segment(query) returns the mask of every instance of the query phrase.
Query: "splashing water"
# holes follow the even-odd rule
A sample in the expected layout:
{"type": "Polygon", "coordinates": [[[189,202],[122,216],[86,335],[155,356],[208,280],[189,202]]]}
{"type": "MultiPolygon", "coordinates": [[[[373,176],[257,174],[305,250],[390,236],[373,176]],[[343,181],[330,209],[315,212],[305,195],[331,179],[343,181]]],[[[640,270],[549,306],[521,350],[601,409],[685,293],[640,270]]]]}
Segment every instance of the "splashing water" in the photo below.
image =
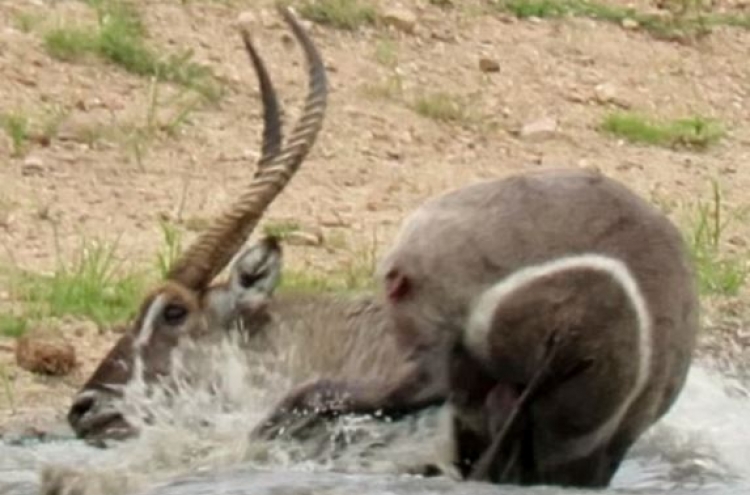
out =
{"type": "MultiPolygon", "coordinates": [[[[299,349],[271,359],[248,354],[228,339],[219,345],[201,348],[187,347],[174,355],[172,391],[146,394],[144,384],[136,380],[125,388],[126,404],[121,412],[142,431],[138,438],[101,450],[76,441],[50,442],[27,446],[0,445],[0,494],[27,495],[45,493],[92,495],[121,495],[133,493],[198,495],[203,493],[270,494],[284,487],[283,493],[413,493],[418,489],[423,492],[472,494],[477,493],[575,493],[570,490],[484,486],[441,479],[424,479],[408,475],[410,468],[437,459],[443,439],[440,434],[441,409],[435,408],[405,420],[389,423],[366,418],[346,418],[334,423],[327,435],[321,434],[304,443],[249,442],[249,433],[293,384],[289,371],[299,349]]],[[[750,486],[750,432],[745,425],[750,413],[749,391],[738,381],[713,370],[708,362],[695,363],[680,397],[670,413],[641,438],[633,448],[606,493],[655,493],[659,492],[713,494],[747,493],[750,486]]]]}

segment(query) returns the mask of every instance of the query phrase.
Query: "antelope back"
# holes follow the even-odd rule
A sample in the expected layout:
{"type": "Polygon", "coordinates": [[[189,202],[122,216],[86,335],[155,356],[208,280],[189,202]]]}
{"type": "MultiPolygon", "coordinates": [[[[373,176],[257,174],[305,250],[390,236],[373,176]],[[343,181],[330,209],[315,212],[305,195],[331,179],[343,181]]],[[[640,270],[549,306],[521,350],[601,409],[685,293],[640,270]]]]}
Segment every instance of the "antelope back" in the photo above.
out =
{"type": "Polygon", "coordinates": [[[403,374],[409,365],[408,355],[398,346],[386,309],[380,299],[367,295],[280,293],[275,296],[269,305],[269,320],[260,338],[265,350],[270,350],[266,358],[268,367],[275,369],[295,384],[312,378],[355,379],[390,382],[403,374]]]}

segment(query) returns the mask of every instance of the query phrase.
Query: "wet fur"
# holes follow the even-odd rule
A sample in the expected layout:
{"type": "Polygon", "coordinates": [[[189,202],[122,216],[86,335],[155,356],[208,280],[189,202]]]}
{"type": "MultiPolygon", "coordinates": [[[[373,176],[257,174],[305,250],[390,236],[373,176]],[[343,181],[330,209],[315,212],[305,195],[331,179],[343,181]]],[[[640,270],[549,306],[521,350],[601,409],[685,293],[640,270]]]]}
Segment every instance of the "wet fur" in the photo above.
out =
{"type": "MultiPolygon", "coordinates": [[[[517,433],[525,449],[531,447],[532,466],[506,481],[584,486],[606,486],[632,443],[671,407],[683,386],[691,361],[698,324],[698,303],[693,272],[680,233],[665,216],[617,182],[596,173],[573,170],[548,170],[469,185],[429,200],[407,218],[391,250],[383,259],[378,272],[384,287],[396,273],[409,279],[416,290],[388,307],[402,341],[451,349],[461,344],[488,381],[506,386],[523,386],[539,364],[541,344],[552,330],[562,330],[564,349],[550,376],[574,376],[567,382],[549,381],[526,415],[526,431],[517,433]],[[539,277],[528,287],[517,287],[484,308],[476,304],[482,295],[533,267],[588,254],[600,255],[624,266],[646,305],[653,332],[641,332],[632,295],[620,284],[586,269],[569,272],[565,276],[539,277]],[[473,320],[486,321],[484,332],[463,334],[473,320]],[[640,359],[647,352],[654,359],[640,359]]],[[[498,412],[484,400],[475,400],[453,408],[458,427],[454,449],[458,454],[483,438],[491,438],[488,422],[498,412]],[[474,439],[459,433],[469,427],[474,439]]],[[[465,395],[468,382],[450,377],[452,355],[443,369],[451,386],[450,397],[465,395]]]]}

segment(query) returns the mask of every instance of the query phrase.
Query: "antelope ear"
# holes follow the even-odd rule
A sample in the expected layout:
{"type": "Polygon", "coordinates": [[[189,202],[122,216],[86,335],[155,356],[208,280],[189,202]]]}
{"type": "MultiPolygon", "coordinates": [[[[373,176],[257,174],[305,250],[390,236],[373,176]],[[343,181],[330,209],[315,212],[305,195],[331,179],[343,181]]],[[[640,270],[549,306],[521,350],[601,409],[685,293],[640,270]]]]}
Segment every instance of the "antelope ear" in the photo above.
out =
{"type": "Polygon", "coordinates": [[[283,259],[281,245],[276,237],[268,236],[246,248],[237,258],[230,270],[229,281],[230,289],[239,301],[249,297],[267,299],[271,298],[280,281],[283,259]]]}

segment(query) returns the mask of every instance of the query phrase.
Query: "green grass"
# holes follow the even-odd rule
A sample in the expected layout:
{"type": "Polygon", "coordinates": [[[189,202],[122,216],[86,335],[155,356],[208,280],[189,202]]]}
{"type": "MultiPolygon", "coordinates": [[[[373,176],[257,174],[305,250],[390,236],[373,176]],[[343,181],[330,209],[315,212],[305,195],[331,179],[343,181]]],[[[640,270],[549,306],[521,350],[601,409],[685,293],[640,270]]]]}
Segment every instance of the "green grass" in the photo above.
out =
{"type": "Polygon", "coordinates": [[[617,112],[609,115],[603,121],[600,127],[603,131],[631,142],[668,147],[681,147],[695,149],[705,149],[719,141],[724,135],[724,130],[717,122],[699,116],[683,119],[661,122],[637,114],[617,112]]]}
{"type": "Polygon", "coordinates": [[[162,247],[157,254],[157,266],[160,277],[165,278],[174,263],[179,257],[183,250],[182,233],[176,226],[169,222],[161,220],[160,224],[163,241],[162,247]]]}
{"type": "Polygon", "coordinates": [[[98,51],[98,42],[96,34],[82,28],[65,27],[67,28],[56,28],[46,33],[44,37],[44,46],[47,52],[53,57],[59,60],[66,61],[78,61],[87,55],[96,54],[98,51]]]}
{"type": "Polygon", "coordinates": [[[0,314],[0,335],[8,337],[18,337],[22,335],[26,332],[28,325],[28,321],[26,318],[17,316],[12,314],[0,314]]]}
{"type": "Polygon", "coordinates": [[[290,234],[300,230],[300,226],[297,222],[291,221],[279,221],[275,222],[268,222],[263,227],[263,231],[266,236],[275,236],[282,240],[290,234]]]}
{"type": "Polygon", "coordinates": [[[311,292],[348,293],[375,290],[375,284],[374,275],[378,258],[377,248],[378,244],[377,239],[373,233],[372,241],[365,246],[353,247],[343,238],[330,237],[326,243],[329,250],[341,251],[346,254],[342,261],[332,269],[324,271],[314,270],[296,270],[287,268],[283,269],[279,290],[283,292],[311,292]]]}
{"type": "MultiPolygon", "coordinates": [[[[148,285],[158,276],[163,276],[183,250],[181,232],[171,223],[165,221],[161,223],[163,243],[156,256],[156,264],[141,271],[127,269],[116,260],[117,244],[83,240],[74,260],[68,263],[59,263],[52,274],[43,274],[10,269],[8,287],[14,303],[18,305],[18,314],[0,314],[0,335],[17,337],[23,334],[31,323],[49,318],[71,317],[90,320],[103,327],[126,321],[136,312],[148,285]]],[[[350,254],[345,261],[330,271],[298,270],[284,270],[279,290],[290,292],[323,292],[346,293],[372,289],[376,255],[373,241],[372,248],[365,251],[351,250],[345,245],[340,246],[350,254]]],[[[294,222],[281,222],[267,226],[267,230],[278,235],[296,230],[294,222]]]]}
{"type": "Polygon", "coordinates": [[[454,0],[429,0],[429,2],[428,3],[432,5],[437,7],[444,8],[454,7],[454,0]]]}
{"type": "Polygon", "coordinates": [[[748,253],[727,253],[722,247],[722,240],[727,227],[731,221],[737,218],[736,212],[727,211],[723,198],[721,190],[716,182],[712,182],[711,198],[707,201],[703,200],[697,202],[691,214],[690,225],[686,237],[695,266],[700,290],[704,294],[730,296],[736,296],[748,278],[748,253]]]}
{"type": "Polygon", "coordinates": [[[620,24],[627,19],[635,21],[637,27],[660,39],[671,39],[678,40],[705,35],[715,26],[730,26],[748,29],[750,25],[750,15],[723,14],[695,12],[695,8],[688,9],[684,14],[669,17],[640,12],[632,8],[586,0],[496,0],[491,3],[495,9],[512,14],[519,18],[558,18],[567,16],[584,17],[620,24]]]}
{"type": "Polygon", "coordinates": [[[42,16],[33,14],[26,12],[21,11],[13,15],[13,22],[16,28],[23,32],[28,33],[32,31],[40,24],[43,19],[42,16]]]}
{"type": "Polygon", "coordinates": [[[32,144],[47,146],[58,133],[60,126],[67,117],[69,112],[57,107],[51,108],[47,107],[40,110],[19,109],[5,114],[0,114],[0,126],[10,138],[12,146],[11,154],[15,157],[25,156],[29,151],[32,144]]]}
{"type": "Polygon", "coordinates": [[[430,92],[425,90],[419,91],[414,95],[411,91],[407,95],[400,75],[394,73],[380,82],[364,84],[361,88],[362,93],[369,98],[386,100],[402,104],[421,116],[438,122],[467,125],[476,124],[481,124],[483,119],[469,104],[466,99],[458,95],[440,91],[430,92]]]}
{"type": "Polygon", "coordinates": [[[364,0],[304,0],[298,4],[299,14],[304,18],[316,23],[343,30],[356,30],[363,26],[374,25],[378,18],[378,11],[375,6],[364,0]]]}
{"type": "Polygon", "coordinates": [[[380,82],[372,82],[363,84],[361,88],[363,94],[370,98],[398,101],[402,99],[403,95],[403,82],[400,76],[394,74],[380,82]]]}
{"type": "Polygon", "coordinates": [[[412,107],[417,114],[430,119],[442,122],[463,122],[469,120],[469,114],[465,103],[458,96],[443,92],[437,92],[423,94],[415,98],[412,107]]]}
{"type": "Polygon", "coordinates": [[[78,62],[90,57],[96,57],[121,67],[131,73],[141,76],[152,76],[161,81],[175,83],[193,89],[210,101],[216,101],[221,95],[221,89],[216,79],[208,68],[191,61],[192,52],[188,50],[178,54],[163,56],[156,50],[148,46],[145,41],[145,30],[138,13],[132,5],[122,0],[88,0],[89,5],[96,9],[99,21],[98,25],[95,29],[73,26],[61,26],[47,32],[44,37],[44,46],[48,53],[55,58],[69,62],[78,62]]]}
{"type": "Polygon", "coordinates": [[[190,117],[200,104],[199,98],[185,90],[179,91],[174,95],[161,99],[159,95],[160,86],[156,77],[152,77],[148,89],[146,110],[142,122],[130,123],[118,126],[117,132],[111,134],[120,135],[122,141],[141,170],[145,170],[144,160],[151,146],[163,133],[170,137],[175,137],[183,126],[190,122],[190,117]]]}
{"type": "Polygon", "coordinates": [[[0,124],[10,139],[12,146],[12,155],[17,157],[22,156],[26,153],[30,132],[30,124],[28,116],[22,113],[9,113],[0,115],[0,124]]]}
{"type": "Polygon", "coordinates": [[[372,265],[353,254],[350,261],[330,272],[324,273],[306,270],[299,270],[285,269],[282,273],[279,291],[284,292],[305,292],[309,293],[322,292],[347,293],[368,290],[373,290],[375,286],[373,276],[374,271],[372,265]]]}
{"type": "Polygon", "coordinates": [[[35,319],[47,317],[73,316],[87,318],[101,325],[105,325],[123,321],[129,317],[136,309],[145,286],[145,277],[139,274],[124,272],[115,257],[116,245],[109,246],[98,242],[84,242],[75,260],[68,265],[60,264],[50,276],[27,272],[19,273],[14,281],[13,294],[15,299],[24,305],[28,317],[35,319]]]}
{"type": "Polygon", "coordinates": [[[395,68],[398,64],[398,45],[394,40],[388,39],[382,39],[377,42],[375,46],[375,58],[377,62],[386,67],[391,68],[395,68]]]}

